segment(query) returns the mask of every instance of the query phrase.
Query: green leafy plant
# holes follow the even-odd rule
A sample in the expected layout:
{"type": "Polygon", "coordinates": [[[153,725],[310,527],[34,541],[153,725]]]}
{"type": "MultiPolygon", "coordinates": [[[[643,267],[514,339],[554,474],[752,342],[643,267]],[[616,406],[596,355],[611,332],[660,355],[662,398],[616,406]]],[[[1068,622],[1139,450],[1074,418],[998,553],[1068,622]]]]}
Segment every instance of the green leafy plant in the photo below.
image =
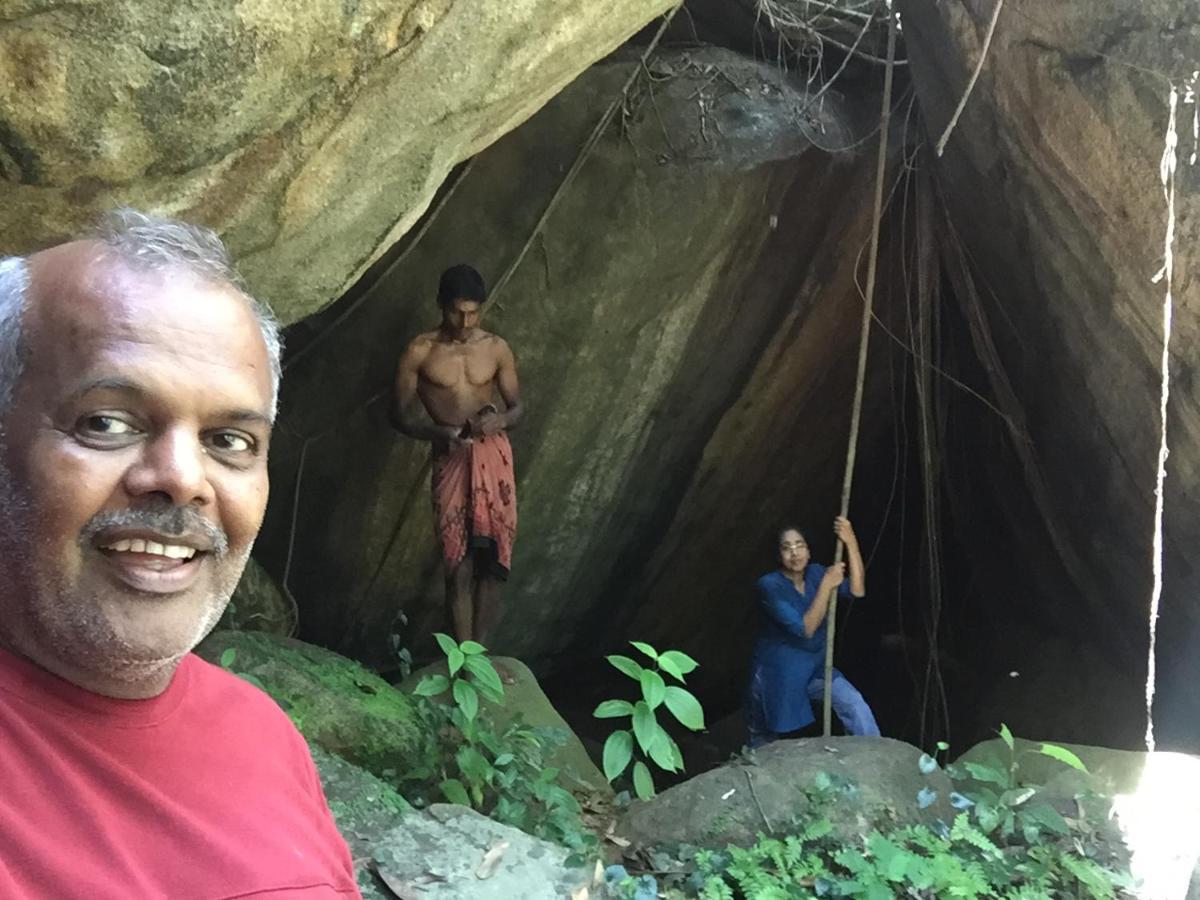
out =
{"type": "MultiPolygon", "coordinates": [[[[970,761],[946,768],[956,787],[950,798],[957,810],[952,822],[899,826],[886,817],[860,837],[838,836],[828,810],[844,795],[846,787],[828,775],[819,775],[809,791],[806,817],[793,823],[783,835],[761,836],[752,847],[697,852],[689,893],[705,900],[738,900],[742,898],[840,897],[885,900],[893,897],[936,898],[948,897],[1041,900],[1048,897],[1105,900],[1132,897],[1135,885],[1124,864],[1128,861],[1116,831],[1108,821],[1102,799],[1085,791],[1075,795],[1075,814],[1064,815],[1042,797],[1041,787],[1023,781],[1019,762],[1029,754],[1039,754],[1086,773],[1083,763],[1067,749],[1049,743],[1020,751],[1007,728],[1001,725],[1001,737],[1008,750],[1008,759],[995,766],[970,761]]],[[[928,775],[939,765],[934,757],[924,754],[917,765],[928,775]]],[[[950,749],[943,742],[937,752],[950,749]]]]}
{"type": "Polygon", "coordinates": [[[648,799],[655,794],[653,778],[647,760],[666,772],[683,772],[684,764],[680,749],[658,720],[657,712],[664,707],[681,725],[695,732],[704,728],[703,708],[697,698],[683,687],[665,682],[664,674],[681,684],[685,683],[685,676],[699,667],[691,657],[681,651],[671,650],[659,653],[649,644],[634,641],[630,644],[651,660],[653,666],[645,667],[629,656],[611,655],[606,658],[611,665],[637,683],[640,690],[640,698],[632,702],[620,699],[607,700],[599,704],[593,714],[597,719],[630,718],[630,727],[614,731],[606,740],[602,755],[604,774],[610,782],[620,777],[633,761],[632,778],[634,790],[640,799],[648,799]],[[642,757],[635,760],[635,752],[642,757]]]}
{"type": "Polygon", "coordinates": [[[413,690],[423,743],[419,753],[421,763],[398,775],[405,795],[416,807],[443,800],[471,807],[504,823],[563,845],[582,856],[595,850],[599,840],[582,826],[580,805],[572,794],[556,782],[560,771],[545,764],[548,753],[566,738],[554,729],[531,728],[518,719],[499,729],[479,701],[504,704],[504,687],[483,646],[473,641],[459,642],[440,632],[435,636],[448,662],[448,675],[427,675],[413,690]],[[449,702],[438,701],[447,695],[449,702]]]}
{"type": "Polygon", "coordinates": [[[1054,759],[1086,775],[1086,766],[1075,754],[1063,747],[1044,743],[1037,747],[1018,751],[1012,734],[1005,724],[1001,724],[999,734],[1008,751],[1008,759],[1001,766],[966,760],[959,766],[951,766],[947,774],[961,782],[965,781],[963,771],[969,778],[969,787],[964,786],[961,796],[967,797],[973,820],[983,833],[995,837],[1003,843],[1012,843],[1019,838],[1029,845],[1035,844],[1045,835],[1063,836],[1070,833],[1071,827],[1065,818],[1048,802],[1039,798],[1037,786],[1022,781],[1019,762],[1023,756],[1034,754],[1054,759]]]}

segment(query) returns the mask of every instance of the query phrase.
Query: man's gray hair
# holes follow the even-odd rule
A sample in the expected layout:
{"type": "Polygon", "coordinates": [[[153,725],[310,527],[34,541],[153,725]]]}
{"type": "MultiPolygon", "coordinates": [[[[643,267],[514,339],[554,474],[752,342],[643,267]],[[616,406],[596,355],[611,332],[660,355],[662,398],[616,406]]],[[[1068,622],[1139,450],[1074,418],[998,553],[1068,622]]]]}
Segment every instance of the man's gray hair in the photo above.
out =
{"type": "MultiPolygon", "coordinates": [[[[228,283],[241,293],[255,316],[270,359],[272,388],[272,419],[275,413],[282,374],[281,360],[282,346],[279,323],[269,309],[250,295],[235,268],[229,252],[215,232],[206,228],[129,209],[118,209],[103,216],[92,236],[130,267],[144,272],[179,267],[211,283],[228,283]]],[[[23,368],[22,318],[27,307],[30,276],[27,260],[22,257],[0,258],[0,415],[7,412],[15,387],[23,368]]]]}

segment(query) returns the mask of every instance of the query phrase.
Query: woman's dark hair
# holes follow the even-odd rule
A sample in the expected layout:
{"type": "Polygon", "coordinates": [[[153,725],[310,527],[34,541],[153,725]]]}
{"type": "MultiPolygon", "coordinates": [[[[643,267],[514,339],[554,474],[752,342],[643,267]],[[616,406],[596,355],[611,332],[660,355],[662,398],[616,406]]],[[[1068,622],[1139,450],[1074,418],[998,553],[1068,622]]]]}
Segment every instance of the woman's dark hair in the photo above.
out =
{"type": "Polygon", "coordinates": [[[789,531],[795,531],[800,535],[802,540],[807,544],[807,539],[803,530],[797,526],[791,525],[787,525],[777,530],[777,535],[778,543],[782,545],[782,539],[784,534],[789,531]]]}

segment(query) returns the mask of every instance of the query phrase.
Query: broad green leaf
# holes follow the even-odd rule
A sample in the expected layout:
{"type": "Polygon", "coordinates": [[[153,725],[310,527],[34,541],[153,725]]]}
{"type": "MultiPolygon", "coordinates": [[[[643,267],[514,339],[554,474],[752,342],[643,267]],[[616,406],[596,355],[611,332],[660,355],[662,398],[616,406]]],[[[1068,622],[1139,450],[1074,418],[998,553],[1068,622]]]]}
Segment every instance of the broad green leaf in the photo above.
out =
{"type": "Polygon", "coordinates": [[[493,767],[481,753],[474,747],[470,745],[463,745],[456,754],[455,758],[461,772],[470,782],[479,783],[488,781],[493,772],[493,767]]]}
{"type": "Polygon", "coordinates": [[[456,675],[463,665],[466,659],[465,654],[457,647],[450,650],[447,654],[449,669],[449,674],[452,676],[456,675]]]}
{"type": "Polygon", "coordinates": [[[661,705],[665,697],[666,687],[662,677],[655,670],[644,669],[640,679],[644,700],[651,710],[661,705]]]}
{"type": "Polygon", "coordinates": [[[648,754],[661,733],[661,729],[656,720],[654,713],[644,701],[639,701],[635,704],[632,719],[633,732],[641,749],[648,754]]]}
{"type": "Polygon", "coordinates": [[[640,681],[643,667],[634,660],[626,656],[620,655],[610,655],[606,657],[609,662],[620,671],[636,681],[640,681]]]}
{"type": "Polygon", "coordinates": [[[447,779],[440,784],[440,788],[443,794],[450,803],[471,807],[471,803],[464,785],[457,779],[447,779]]]}
{"type": "Polygon", "coordinates": [[[677,771],[681,772],[685,771],[684,763],[681,751],[676,742],[667,735],[664,731],[663,736],[664,741],[669,745],[672,751],[672,755],[677,771]]]}
{"type": "Polygon", "coordinates": [[[497,767],[501,767],[509,764],[513,762],[515,757],[512,753],[505,752],[496,757],[493,764],[497,767]]]}
{"type": "Polygon", "coordinates": [[[453,684],[453,697],[460,710],[468,721],[473,721],[478,711],[479,700],[478,694],[473,686],[463,679],[456,679],[453,684]]]}
{"type": "Polygon", "coordinates": [[[992,833],[1000,824],[1001,820],[1001,815],[999,811],[988,805],[981,803],[974,807],[976,820],[981,830],[988,834],[992,833]]]}
{"type": "Polygon", "coordinates": [[[478,655],[486,652],[486,648],[481,644],[475,641],[468,640],[463,642],[459,645],[459,649],[467,656],[478,655]]]}
{"type": "Polygon", "coordinates": [[[682,682],[685,676],[697,668],[698,664],[689,656],[681,651],[669,650],[659,655],[657,661],[660,668],[682,682]]]}
{"type": "Polygon", "coordinates": [[[1086,774],[1088,770],[1085,765],[1079,757],[1071,751],[1063,747],[1046,743],[1041,746],[1038,752],[1044,755],[1057,760],[1066,764],[1077,770],[1086,774]]]}
{"type": "Polygon", "coordinates": [[[963,765],[974,780],[994,784],[1006,789],[1009,784],[1009,778],[1007,773],[993,766],[973,762],[965,761],[963,765]]]}
{"type": "Polygon", "coordinates": [[[659,768],[669,772],[675,772],[682,769],[682,757],[675,742],[665,732],[661,732],[649,751],[648,755],[659,768]]]}
{"type": "Polygon", "coordinates": [[[1006,724],[1001,723],[999,732],[1000,736],[1011,752],[1014,748],[1014,739],[1012,734],[1006,724]]]}
{"type": "Polygon", "coordinates": [[[504,688],[499,676],[490,660],[483,656],[477,655],[468,655],[465,659],[464,668],[472,677],[475,687],[489,700],[495,703],[503,703],[504,695],[504,688]]]}
{"type": "Polygon", "coordinates": [[[449,689],[450,683],[448,677],[438,674],[424,677],[417,685],[412,693],[417,696],[432,697],[443,693],[449,689]]]}
{"type": "Polygon", "coordinates": [[[658,653],[652,646],[646,643],[635,641],[630,641],[630,644],[647,656],[652,660],[658,660],[658,653]]]}
{"type": "Polygon", "coordinates": [[[1063,835],[1069,832],[1070,826],[1061,814],[1047,803],[1035,803],[1021,812],[1023,822],[1033,822],[1040,826],[1057,834],[1063,835]]]}
{"type": "Polygon", "coordinates": [[[444,654],[449,655],[451,650],[458,649],[458,645],[456,641],[448,635],[441,633],[435,633],[435,638],[444,654]]]}
{"type": "Polygon", "coordinates": [[[615,732],[609,736],[604,745],[602,757],[605,777],[611,782],[623,773],[632,758],[633,752],[633,735],[629,731],[621,730],[615,732]]]}
{"type": "Polygon", "coordinates": [[[937,750],[944,752],[949,750],[949,744],[944,741],[938,741],[936,744],[937,750]]]}
{"type": "Polygon", "coordinates": [[[700,702],[686,689],[671,685],[665,688],[664,702],[668,709],[680,724],[694,731],[702,730],[705,726],[703,712],[700,702]]]}
{"type": "Polygon", "coordinates": [[[649,769],[643,762],[639,761],[634,765],[633,776],[633,780],[635,791],[639,799],[646,800],[653,798],[655,795],[655,791],[651,774],[649,769]]]}
{"type": "Polygon", "coordinates": [[[608,700],[599,704],[592,715],[597,718],[614,718],[632,715],[634,710],[633,705],[627,701],[621,700],[608,700]]]}
{"type": "Polygon", "coordinates": [[[235,648],[228,648],[221,654],[219,662],[220,666],[227,669],[232,665],[236,658],[237,652],[235,648]]]}
{"type": "Polygon", "coordinates": [[[673,661],[660,657],[657,662],[660,670],[671,676],[682,683],[685,681],[683,673],[673,661]]]}

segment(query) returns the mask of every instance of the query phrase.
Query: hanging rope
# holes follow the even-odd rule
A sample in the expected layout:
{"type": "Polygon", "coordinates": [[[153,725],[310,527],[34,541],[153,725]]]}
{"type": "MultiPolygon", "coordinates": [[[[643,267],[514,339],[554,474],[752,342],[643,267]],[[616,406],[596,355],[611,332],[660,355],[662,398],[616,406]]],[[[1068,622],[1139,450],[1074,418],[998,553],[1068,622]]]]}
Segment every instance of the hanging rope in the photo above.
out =
{"type": "Polygon", "coordinates": [[[936,156],[941,157],[975,86],[987,57],[998,19],[1004,0],[997,0],[991,18],[977,63],[966,88],[950,120],[936,145],[936,156]]]}
{"type": "Polygon", "coordinates": [[[675,16],[682,7],[681,2],[667,13],[650,43],[640,57],[639,64],[632,69],[620,91],[597,122],[572,165],[563,178],[538,219],[523,245],[510,264],[493,286],[489,294],[486,305],[493,305],[520,266],[566,192],[575,179],[617,112],[627,101],[629,92],[638,76],[646,69],[647,63],[675,16]]]}
{"type": "MultiPolygon", "coordinates": [[[[861,330],[856,382],[843,484],[840,514],[844,517],[848,514],[859,433],[878,256],[878,249],[886,167],[897,28],[897,14],[890,10],[887,52],[888,65],[885,72],[871,239],[861,330]]],[[[832,673],[836,625],[837,595],[836,590],[830,600],[826,619],[828,623],[824,675],[823,726],[825,737],[831,734],[832,710],[832,673]]],[[[842,561],[844,547],[839,539],[836,547],[834,565],[842,561]]]]}

